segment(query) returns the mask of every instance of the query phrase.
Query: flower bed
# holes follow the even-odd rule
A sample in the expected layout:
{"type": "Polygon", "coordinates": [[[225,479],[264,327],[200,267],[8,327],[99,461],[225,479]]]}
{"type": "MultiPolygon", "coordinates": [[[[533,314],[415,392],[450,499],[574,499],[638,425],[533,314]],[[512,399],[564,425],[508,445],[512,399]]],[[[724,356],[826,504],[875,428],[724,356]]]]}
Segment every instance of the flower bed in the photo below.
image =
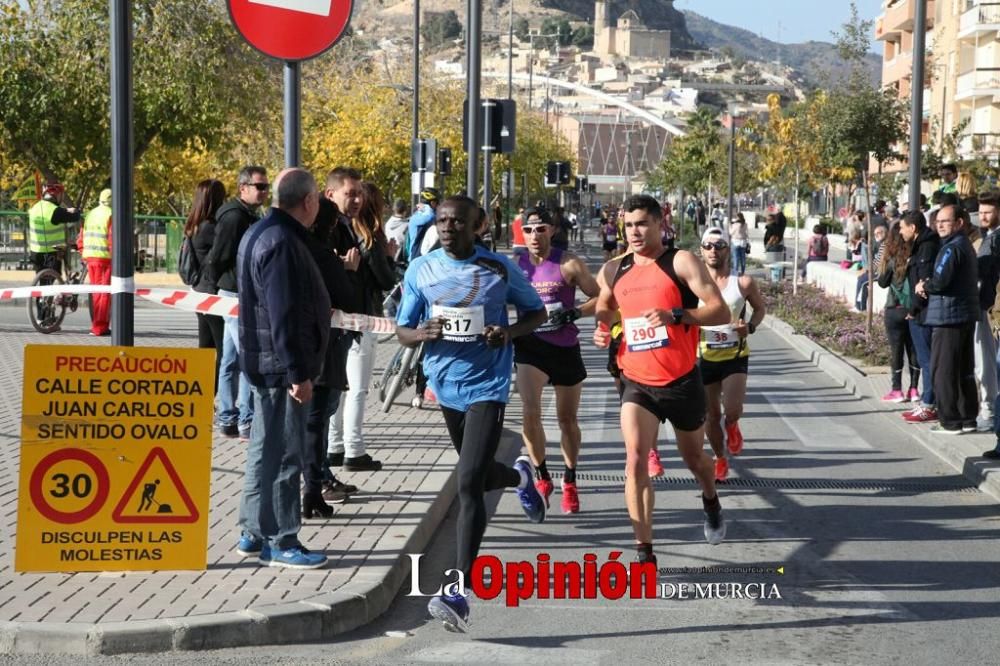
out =
{"type": "Polygon", "coordinates": [[[761,290],[769,313],[789,324],[796,333],[807,336],[815,342],[838,354],[853,358],[866,366],[884,366],[889,364],[890,346],[886,335],[883,318],[876,315],[870,340],[865,334],[865,315],[851,310],[844,304],[828,296],[821,290],[813,286],[800,284],[797,295],[793,296],[791,282],[783,281],[778,283],[760,282],[761,290]]]}

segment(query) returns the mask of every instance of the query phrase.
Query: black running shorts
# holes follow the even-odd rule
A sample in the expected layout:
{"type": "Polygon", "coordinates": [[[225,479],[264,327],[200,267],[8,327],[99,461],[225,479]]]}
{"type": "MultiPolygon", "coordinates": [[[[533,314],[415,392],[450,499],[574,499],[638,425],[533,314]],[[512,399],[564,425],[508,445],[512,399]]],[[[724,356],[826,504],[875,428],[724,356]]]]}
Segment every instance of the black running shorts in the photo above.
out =
{"type": "Polygon", "coordinates": [[[653,414],[662,422],[669,420],[676,431],[695,431],[704,424],[706,416],[706,397],[699,370],[696,366],[689,373],[664,386],[651,386],[634,381],[623,375],[624,388],[622,398],[623,404],[627,402],[636,404],[653,414]]]}
{"type": "Polygon", "coordinates": [[[558,346],[544,341],[533,335],[527,335],[514,339],[514,360],[517,365],[530,365],[540,370],[549,377],[549,383],[554,386],[574,386],[584,380],[587,375],[579,344],[569,347],[558,346]]]}
{"type": "Polygon", "coordinates": [[[703,385],[709,385],[721,382],[732,374],[748,374],[748,365],[749,357],[745,356],[723,361],[707,361],[700,358],[699,365],[703,385]]]}

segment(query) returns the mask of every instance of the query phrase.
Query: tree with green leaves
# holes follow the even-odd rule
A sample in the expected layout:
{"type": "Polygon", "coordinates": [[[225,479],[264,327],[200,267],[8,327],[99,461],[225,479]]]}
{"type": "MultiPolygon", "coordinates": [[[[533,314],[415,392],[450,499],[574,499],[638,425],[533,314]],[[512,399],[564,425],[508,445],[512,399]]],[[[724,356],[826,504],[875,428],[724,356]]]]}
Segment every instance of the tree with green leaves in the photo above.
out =
{"type": "MultiPolygon", "coordinates": [[[[17,160],[51,180],[62,180],[75,201],[86,202],[89,194],[106,185],[110,171],[110,27],[106,0],[0,0],[0,99],[4,99],[4,112],[0,116],[0,154],[17,155],[17,160]]],[[[134,158],[138,166],[152,144],[181,149],[196,141],[211,150],[232,136],[228,132],[246,133],[267,123],[275,108],[260,103],[270,65],[237,35],[223,6],[213,0],[137,0],[133,1],[134,118],[134,158]]]]}
{"type": "Polygon", "coordinates": [[[463,28],[454,9],[441,12],[429,12],[425,15],[420,27],[421,36],[426,41],[428,48],[435,48],[450,40],[458,38],[462,33],[463,28]]]}
{"type": "MultiPolygon", "coordinates": [[[[821,119],[820,132],[826,160],[831,165],[848,168],[852,166],[861,178],[866,198],[869,194],[869,169],[870,157],[879,164],[902,157],[896,147],[907,138],[907,124],[906,107],[893,90],[879,90],[872,81],[864,59],[869,48],[873,22],[860,19],[856,4],[852,1],[850,7],[850,16],[839,33],[834,34],[839,55],[849,66],[848,75],[832,94],[837,103],[825,105],[821,119]]],[[[873,289],[868,289],[867,330],[870,336],[872,324],[873,289]]],[[[868,267],[873,265],[871,215],[868,219],[868,267]]],[[[919,127],[909,131],[920,131],[919,127]]]]}

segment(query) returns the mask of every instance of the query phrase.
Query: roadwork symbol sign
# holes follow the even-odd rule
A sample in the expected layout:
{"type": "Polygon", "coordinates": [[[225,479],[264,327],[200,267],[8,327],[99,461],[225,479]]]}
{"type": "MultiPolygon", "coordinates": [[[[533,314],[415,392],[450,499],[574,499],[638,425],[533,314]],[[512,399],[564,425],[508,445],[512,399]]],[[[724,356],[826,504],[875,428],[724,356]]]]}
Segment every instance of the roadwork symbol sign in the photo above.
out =
{"type": "Polygon", "coordinates": [[[142,464],[112,513],[112,520],[118,523],[192,523],[198,520],[199,512],[163,448],[156,447],[152,450],[142,464]]]}
{"type": "Polygon", "coordinates": [[[82,346],[32,345],[25,347],[15,571],[94,571],[204,569],[207,561],[209,494],[211,473],[214,361],[213,350],[82,346]]]}

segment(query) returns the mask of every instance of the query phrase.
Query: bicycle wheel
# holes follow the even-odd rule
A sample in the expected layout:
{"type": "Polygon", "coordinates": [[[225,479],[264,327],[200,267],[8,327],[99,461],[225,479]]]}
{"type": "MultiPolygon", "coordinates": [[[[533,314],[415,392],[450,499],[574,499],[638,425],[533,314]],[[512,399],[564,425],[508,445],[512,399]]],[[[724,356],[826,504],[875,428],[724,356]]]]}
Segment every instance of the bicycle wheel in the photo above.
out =
{"type": "Polygon", "coordinates": [[[404,381],[409,374],[409,370],[416,353],[416,348],[409,348],[403,348],[402,356],[399,364],[399,368],[385,393],[382,411],[388,412],[392,404],[404,385],[404,381]]]}
{"type": "MultiPolygon", "coordinates": [[[[28,299],[27,306],[29,318],[33,327],[40,333],[47,334],[58,331],[67,311],[63,294],[53,296],[35,297],[28,299]]],[[[44,269],[37,273],[31,286],[60,285],[64,284],[62,277],[58,272],[52,269],[44,269]]]]}
{"type": "Polygon", "coordinates": [[[382,375],[378,383],[378,401],[381,403],[385,401],[387,390],[393,379],[399,371],[400,365],[405,348],[400,346],[394,353],[384,368],[382,375]]]}

